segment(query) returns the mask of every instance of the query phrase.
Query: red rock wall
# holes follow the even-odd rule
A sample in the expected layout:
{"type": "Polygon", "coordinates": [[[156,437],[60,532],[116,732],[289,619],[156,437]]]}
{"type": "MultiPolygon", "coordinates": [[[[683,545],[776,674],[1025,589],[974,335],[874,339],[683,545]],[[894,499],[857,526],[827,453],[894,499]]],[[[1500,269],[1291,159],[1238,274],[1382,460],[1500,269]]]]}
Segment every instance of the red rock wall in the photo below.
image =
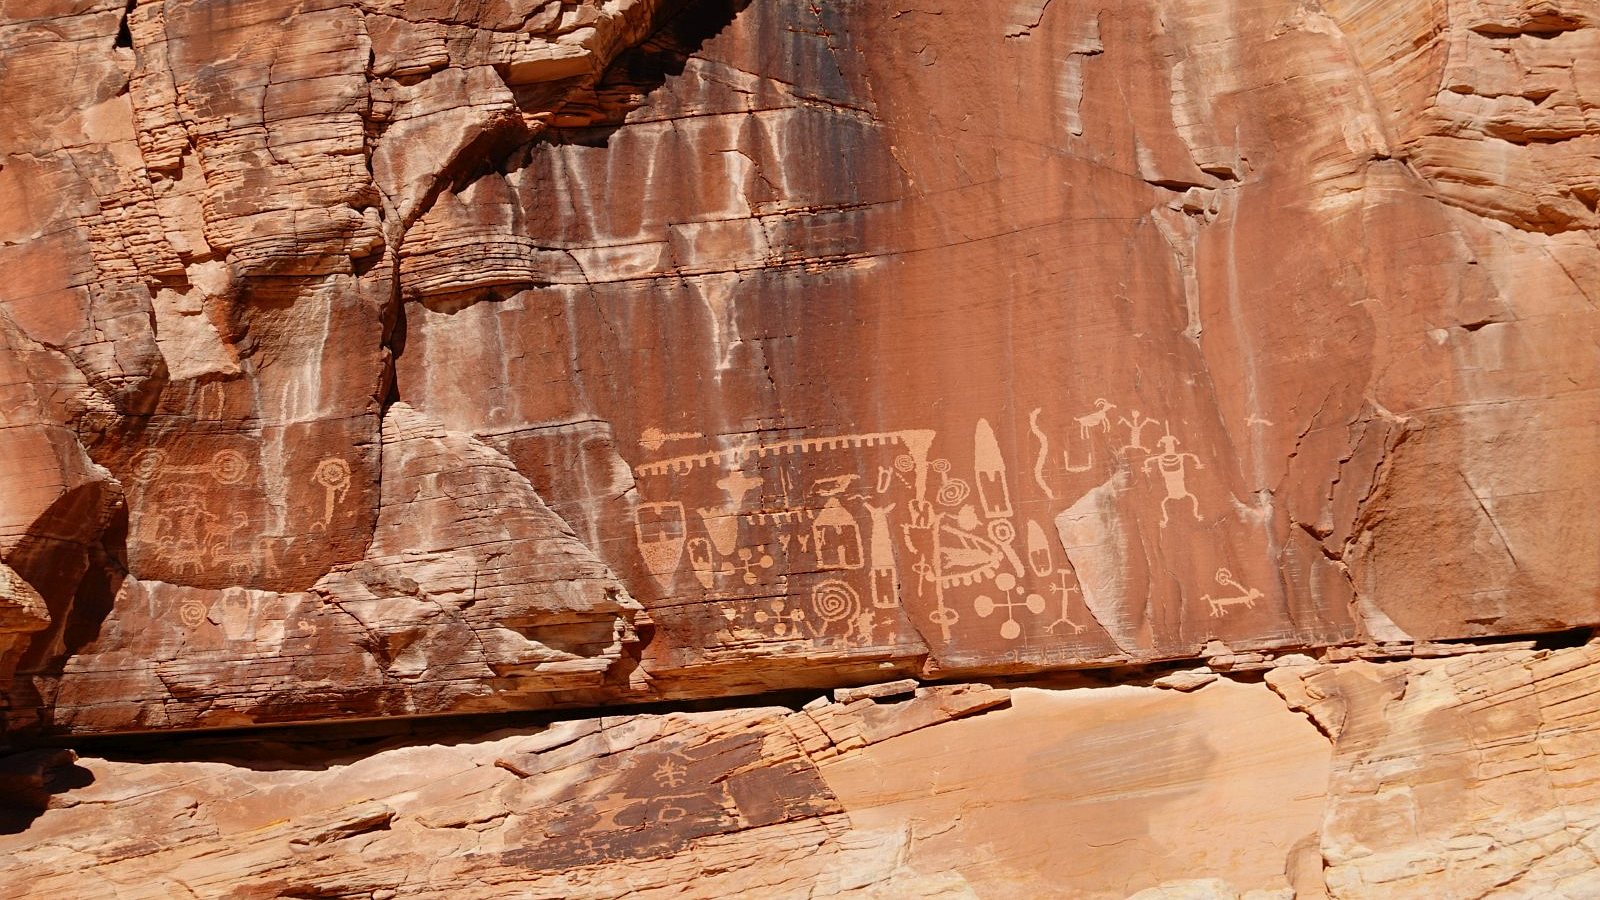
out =
{"type": "Polygon", "coordinates": [[[711,697],[911,676],[970,678],[1267,651],[1512,635],[1596,624],[1600,567],[1597,491],[1597,23],[1587,4],[1559,2],[1236,4],[1221,1],[918,3],[301,4],[171,0],[7,11],[0,46],[10,106],[0,125],[0,214],[1,557],[41,602],[3,596],[10,728],[95,733],[711,697]]]}

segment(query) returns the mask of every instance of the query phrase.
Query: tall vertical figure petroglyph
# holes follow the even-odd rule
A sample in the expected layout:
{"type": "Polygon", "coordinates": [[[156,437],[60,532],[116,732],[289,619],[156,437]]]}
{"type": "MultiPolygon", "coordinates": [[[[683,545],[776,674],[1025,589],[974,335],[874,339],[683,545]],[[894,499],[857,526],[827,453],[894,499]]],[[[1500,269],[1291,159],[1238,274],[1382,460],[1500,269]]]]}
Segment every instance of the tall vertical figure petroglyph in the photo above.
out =
{"type": "Polygon", "coordinates": [[[900,590],[898,570],[894,555],[893,540],[888,518],[896,505],[878,506],[864,504],[871,522],[870,543],[870,567],[871,599],[874,607],[884,609],[895,608],[900,605],[900,590]]]}
{"type": "Polygon", "coordinates": [[[637,545],[648,570],[663,592],[672,590],[675,575],[685,548],[686,529],[683,505],[675,500],[639,504],[635,512],[635,528],[637,545]]]}
{"type": "Polygon", "coordinates": [[[975,427],[974,446],[974,469],[982,511],[985,518],[994,519],[1009,517],[1013,513],[1007,478],[1007,468],[994,431],[987,419],[979,418],[975,427]]]}

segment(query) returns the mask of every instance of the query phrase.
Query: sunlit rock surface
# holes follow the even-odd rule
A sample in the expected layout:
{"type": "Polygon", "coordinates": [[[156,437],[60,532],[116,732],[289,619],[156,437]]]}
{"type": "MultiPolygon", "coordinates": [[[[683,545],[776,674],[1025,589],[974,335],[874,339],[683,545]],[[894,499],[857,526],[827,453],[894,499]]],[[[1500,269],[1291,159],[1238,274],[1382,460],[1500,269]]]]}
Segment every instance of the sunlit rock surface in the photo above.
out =
{"type": "MultiPolygon", "coordinates": [[[[1137,0],[848,0],[832,4],[751,0],[306,0],[35,0],[0,4],[0,742],[0,782],[18,790],[16,884],[48,884],[89,860],[124,892],[160,872],[173,892],[332,896],[506,890],[532,870],[550,895],[623,893],[617,859],[669,860],[633,888],[729,892],[1128,896],[1592,894],[1575,867],[1593,852],[1590,754],[1554,747],[1568,684],[1541,667],[1581,659],[1600,604],[1600,10],[1582,0],[1137,0]],[[729,729],[792,736],[805,697],[904,680],[1012,686],[1011,708],[821,755],[768,736],[748,760],[794,808],[713,795],[714,825],[640,839],[652,816],[600,797],[592,823],[538,818],[530,803],[449,831],[488,844],[437,849],[399,824],[432,808],[385,800],[387,813],[344,809],[317,779],[279,781],[268,752],[220,793],[184,794],[218,758],[121,759],[121,743],[256,726],[352,727],[479,713],[675,723],[703,745],[729,729]],[[196,844],[196,882],[159,841],[135,852],[66,819],[78,790],[145,797],[190,815],[234,790],[328,795],[329,823],[273,824],[299,855],[196,844]],[[1463,752],[1473,741],[1535,743],[1565,787],[1541,792],[1463,752]],[[1045,834],[991,836],[983,815],[898,799],[929,791],[1026,819],[1074,813],[1060,852],[1045,834]],[[357,854],[318,827],[382,844],[396,879],[360,881],[357,854]],[[1478,690],[1547,698],[1507,719],[1479,708],[1478,690]],[[1020,755],[985,772],[959,748],[988,745],[1020,755]],[[1058,755],[1073,781],[1012,784],[1058,755]],[[1138,813],[1135,783],[1184,797],[1138,813]],[[1235,742],[1228,722],[1260,718],[1263,744],[1235,742]],[[1241,832],[1195,828],[1237,806],[1241,832]],[[1440,812],[1422,783],[1463,794],[1440,812]],[[1236,759],[1277,779],[1253,788],[1236,759]],[[1075,677],[1111,687],[1057,695],[1075,677]]],[[[436,748],[364,746],[338,758],[365,782],[402,752],[555,796],[588,775],[510,774],[459,739],[436,748]]],[[[173,813],[130,800],[121,813],[180,835],[173,813]]],[[[839,704],[902,710],[896,693],[839,704]]]]}

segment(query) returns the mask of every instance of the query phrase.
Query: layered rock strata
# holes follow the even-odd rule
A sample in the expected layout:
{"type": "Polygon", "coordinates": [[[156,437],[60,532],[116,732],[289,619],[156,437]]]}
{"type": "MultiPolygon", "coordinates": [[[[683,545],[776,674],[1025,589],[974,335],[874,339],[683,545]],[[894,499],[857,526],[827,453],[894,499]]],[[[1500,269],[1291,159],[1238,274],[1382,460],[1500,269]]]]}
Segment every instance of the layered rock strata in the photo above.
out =
{"type": "Polygon", "coordinates": [[[1590,687],[1600,672],[1600,649],[1595,645],[1555,650],[1458,647],[1444,659],[1324,663],[1292,656],[1266,661],[1266,682],[1223,674],[1191,693],[1128,685],[1069,689],[887,686],[786,707],[592,717],[351,747],[232,738],[192,739],[187,746],[125,745],[123,758],[32,759],[56,786],[26,832],[0,837],[0,880],[18,897],[614,897],[1023,896],[1185,898],[1500,896],[1583,897],[1594,894],[1600,807],[1593,778],[1600,707],[1590,687]]]}

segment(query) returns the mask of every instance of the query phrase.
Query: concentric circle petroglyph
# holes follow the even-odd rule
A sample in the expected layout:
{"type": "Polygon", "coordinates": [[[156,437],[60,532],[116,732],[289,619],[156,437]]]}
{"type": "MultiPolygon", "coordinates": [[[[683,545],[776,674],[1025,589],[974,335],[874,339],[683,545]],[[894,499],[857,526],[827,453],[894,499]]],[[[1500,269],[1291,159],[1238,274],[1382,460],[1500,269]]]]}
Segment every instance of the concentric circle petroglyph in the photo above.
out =
{"type": "Polygon", "coordinates": [[[164,450],[154,449],[145,449],[134,455],[130,464],[130,475],[136,481],[142,483],[152,481],[161,471],[165,467],[167,456],[164,450]]]}
{"type": "Polygon", "coordinates": [[[213,455],[211,463],[211,472],[216,481],[222,484],[235,484],[243,481],[248,472],[249,464],[245,456],[238,451],[229,449],[219,451],[213,455]]]}
{"type": "Polygon", "coordinates": [[[812,590],[811,605],[823,622],[837,622],[852,618],[860,613],[860,599],[856,590],[847,583],[837,579],[830,579],[817,584],[812,590]]]}

